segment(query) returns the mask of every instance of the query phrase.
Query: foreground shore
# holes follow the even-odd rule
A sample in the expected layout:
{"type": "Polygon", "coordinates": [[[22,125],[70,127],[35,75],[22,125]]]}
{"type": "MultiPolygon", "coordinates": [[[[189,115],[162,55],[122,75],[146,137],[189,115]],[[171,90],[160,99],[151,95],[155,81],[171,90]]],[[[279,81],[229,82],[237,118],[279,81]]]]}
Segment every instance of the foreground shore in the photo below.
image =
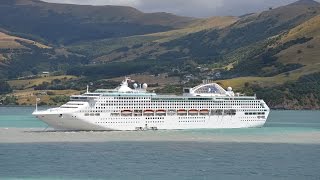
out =
{"type": "Polygon", "coordinates": [[[316,131],[296,132],[292,131],[266,132],[261,128],[261,133],[250,133],[250,129],[247,133],[234,133],[232,130],[231,133],[221,132],[218,130],[177,131],[111,131],[100,131],[96,132],[90,131],[82,131],[76,132],[72,131],[68,132],[45,130],[41,128],[0,128],[0,143],[30,143],[65,142],[94,142],[133,141],[131,142],[140,141],[181,141],[192,142],[233,143],[284,143],[307,144],[320,144],[320,131],[316,131]]]}

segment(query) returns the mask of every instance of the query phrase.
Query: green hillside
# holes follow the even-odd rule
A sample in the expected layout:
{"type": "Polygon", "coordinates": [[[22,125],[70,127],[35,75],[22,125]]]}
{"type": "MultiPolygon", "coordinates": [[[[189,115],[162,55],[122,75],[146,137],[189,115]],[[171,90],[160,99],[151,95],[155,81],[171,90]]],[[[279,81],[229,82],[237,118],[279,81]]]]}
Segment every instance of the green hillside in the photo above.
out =
{"type": "Polygon", "coordinates": [[[185,50],[186,53],[179,54],[182,57],[189,57],[200,60],[212,62],[217,61],[230,61],[234,60],[229,57],[233,51],[237,51],[254,44],[265,41],[272,37],[289,30],[315,16],[320,13],[320,8],[319,3],[317,6],[301,3],[293,4],[263,12],[259,14],[254,14],[243,18],[231,26],[220,30],[212,30],[199,32],[170,42],[163,45],[172,48],[177,47],[181,50],[185,50]]]}
{"type": "Polygon", "coordinates": [[[30,38],[44,40],[56,44],[68,44],[80,41],[85,41],[104,38],[120,37],[172,30],[187,25],[195,19],[185,17],[181,17],[166,13],[143,13],[131,7],[113,6],[93,6],[61,4],[48,3],[36,0],[2,0],[0,3],[0,27],[17,35],[30,38]]]}
{"type": "Polygon", "coordinates": [[[15,36],[13,36],[0,32],[0,80],[5,79],[28,77],[34,76],[39,74],[43,71],[61,71],[62,73],[67,70],[70,65],[75,65],[86,64],[87,60],[82,55],[71,53],[62,48],[54,48],[38,42],[31,40],[15,36]]]}
{"type": "Polygon", "coordinates": [[[277,60],[277,54],[297,44],[303,44],[310,41],[315,41],[310,37],[301,36],[281,43],[279,40],[292,29],[309,20],[317,16],[320,12],[320,7],[319,3],[309,0],[310,1],[301,1],[285,6],[263,12],[259,14],[254,14],[243,17],[239,19],[230,18],[228,22],[222,26],[218,26],[218,22],[212,23],[210,27],[203,23],[203,30],[199,24],[192,27],[188,27],[178,30],[148,35],[128,37],[124,38],[91,42],[69,47],[71,51],[87,55],[93,63],[120,62],[124,65],[141,61],[153,65],[150,71],[154,72],[155,69],[163,69],[168,72],[173,69],[185,67],[185,62],[192,61],[199,65],[203,65],[211,67],[223,67],[231,63],[233,64],[233,68],[228,71],[222,70],[223,79],[244,76],[250,76],[269,77],[301,68],[305,64],[296,62],[286,63],[277,60]]]}
{"type": "Polygon", "coordinates": [[[157,33],[117,38],[99,40],[80,43],[74,44],[66,47],[71,51],[86,55],[89,58],[96,62],[101,62],[117,60],[117,58],[123,61],[132,60],[142,55],[147,54],[154,52],[159,54],[163,53],[159,49],[160,44],[166,42],[174,40],[187,35],[207,29],[221,29],[234,23],[239,19],[236,17],[211,17],[213,18],[201,19],[195,20],[194,22],[180,29],[157,33]]]}

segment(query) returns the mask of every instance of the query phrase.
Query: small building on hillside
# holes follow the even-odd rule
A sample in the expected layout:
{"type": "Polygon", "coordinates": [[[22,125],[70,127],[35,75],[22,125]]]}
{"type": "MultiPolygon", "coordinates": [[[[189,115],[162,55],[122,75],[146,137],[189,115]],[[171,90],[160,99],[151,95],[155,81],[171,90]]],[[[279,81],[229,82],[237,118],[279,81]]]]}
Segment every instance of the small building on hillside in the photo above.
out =
{"type": "Polygon", "coordinates": [[[44,77],[49,77],[50,76],[50,72],[46,71],[42,72],[41,76],[44,77]]]}

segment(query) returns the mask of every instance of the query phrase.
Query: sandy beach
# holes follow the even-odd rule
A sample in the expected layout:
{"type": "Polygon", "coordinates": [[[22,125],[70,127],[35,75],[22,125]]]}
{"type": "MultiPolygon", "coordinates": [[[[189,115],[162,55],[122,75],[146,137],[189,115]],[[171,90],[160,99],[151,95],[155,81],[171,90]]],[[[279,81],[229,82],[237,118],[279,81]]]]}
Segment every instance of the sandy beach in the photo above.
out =
{"type": "Polygon", "coordinates": [[[282,132],[270,133],[250,134],[250,132],[246,133],[219,133],[219,131],[211,131],[202,133],[201,131],[127,131],[84,131],[76,132],[72,131],[68,132],[45,130],[41,128],[0,128],[0,143],[30,143],[63,142],[103,142],[126,141],[153,141],[170,141],[203,142],[210,142],[217,143],[221,142],[238,143],[283,143],[306,144],[320,144],[320,131],[302,132],[282,132]]]}

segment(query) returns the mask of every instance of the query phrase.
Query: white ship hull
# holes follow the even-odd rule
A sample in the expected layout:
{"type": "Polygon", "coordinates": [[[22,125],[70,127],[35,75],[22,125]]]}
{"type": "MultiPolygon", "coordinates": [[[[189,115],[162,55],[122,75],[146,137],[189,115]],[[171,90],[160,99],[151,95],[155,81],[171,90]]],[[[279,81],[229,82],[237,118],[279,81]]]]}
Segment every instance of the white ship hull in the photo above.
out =
{"type": "Polygon", "coordinates": [[[256,128],[264,126],[268,116],[268,113],[263,116],[246,116],[243,112],[233,116],[227,115],[205,116],[156,116],[148,117],[150,116],[130,117],[112,117],[106,113],[102,114],[98,117],[84,116],[78,113],[65,113],[62,115],[43,111],[39,111],[34,113],[37,117],[50,126],[58,130],[126,130],[130,131],[135,130],[145,130],[154,129],[161,130],[184,129],[214,129],[237,128],[256,128]]]}

